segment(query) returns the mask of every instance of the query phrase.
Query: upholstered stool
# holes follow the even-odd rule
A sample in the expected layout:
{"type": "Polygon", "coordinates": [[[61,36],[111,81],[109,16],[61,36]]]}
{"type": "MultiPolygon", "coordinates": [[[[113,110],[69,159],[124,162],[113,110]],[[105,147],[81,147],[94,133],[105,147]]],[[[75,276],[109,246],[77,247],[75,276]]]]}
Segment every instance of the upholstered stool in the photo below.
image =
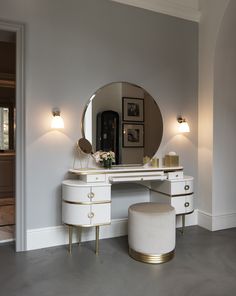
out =
{"type": "Polygon", "coordinates": [[[163,263],[172,259],[174,255],[175,245],[175,226],[176,224],[175,209],[171,206],[167,204],[163,204],[146,202],[131,205],[129,208],[128,219],[128,234],[129,252],[130,256],[139,261],[147,263],[163,263]]]}

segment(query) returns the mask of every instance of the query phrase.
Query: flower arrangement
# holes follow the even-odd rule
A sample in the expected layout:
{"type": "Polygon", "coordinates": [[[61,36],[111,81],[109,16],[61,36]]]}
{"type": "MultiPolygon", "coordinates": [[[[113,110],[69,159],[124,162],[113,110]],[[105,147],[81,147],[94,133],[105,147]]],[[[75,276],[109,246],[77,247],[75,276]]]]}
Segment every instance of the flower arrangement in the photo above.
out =
{"type": "Polygon", "coordinates": [[[114,164],[115,162],[115,153],[112,151],[103,151],[99,150],[101,151],[96,151],[93,155],[94,158],[97,163],[102,163],[105,168],[110,168],[113,162],[114,164]]]}

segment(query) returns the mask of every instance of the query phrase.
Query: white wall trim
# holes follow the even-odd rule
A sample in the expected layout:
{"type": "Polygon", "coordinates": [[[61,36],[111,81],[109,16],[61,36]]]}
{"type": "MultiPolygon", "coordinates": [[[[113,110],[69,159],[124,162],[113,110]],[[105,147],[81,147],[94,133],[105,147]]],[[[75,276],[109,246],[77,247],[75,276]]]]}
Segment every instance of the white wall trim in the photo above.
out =
{"type": "Polygon", "coordinates": [[[221,214],[213,215],[209,213],[199,210],[198,211],[198,225],[209,230],[214,231],[231,228],[236,227],[236,213],[221,214]]]}
{"type": "MultiPolygon", "coordinates": [[[[61,226],[48,227],[44,228],[32,229],[27,231],[27,250],[31,250],[51,247],[68,244],[68,231],[66,226],[61,225],[61,226]]],[[[110,238],[122,236],[127,235],[127,219],[125,218],[123,219],[114,219],[110,225],[100,227],[100,239],[110,238]]],[[[93,227],[91,228],[83,228],[81,239],[82,242],[88,241],[95,240],[95,228],[93,227]]],[[[192,214],[186,216],[186,226],[193,225],[197,225],[197,211],[192,214]]],[[[73,241],[74,243],[79,241],[79,232],[75,230],[73,232],[73,241]]],[[[181,222],[180,217],[177,217],[177,227],[181,227],[181,222]]]]}
{"type": "Polygon", "coordinates": [[[209,213],[199,210],[198,211],[198,225],[206,229],[211,230],[212,230],[212,215],[209,213]]]}
{"type": "Polygon", "coordinates": [[[178,4],[176,1],[170,0],[158,0],[154,1],[140,0],[139,1],[135,0],[110,0],[112,1],[137,7],[169,15],[180,18],[185,19],[196,22],[199,22],[201,14],[197,7],[195,6],[186,5],[183,1],[178,1],[178,4]]]}
{"type": "MultiPolygon", "coordinates": [[[[63,225],[59,226],[49,227],[45,228],[33,229],[27,231],[27,250],[31,250],[44,248],[51,247],[68,244],[68,231],[66,226],[63,225]]],[[[101,226],[99,235],[100,239],[122,236],[127,234],[127,219],[116,219],[112,221],[111,225],[101,226]]],[[[83,228],[81,238],[81,242],[95,240],[95,226],[90,228],[83,228]]],[[[75,230],[73,232],[73,237],[72,241],[74,243],[79,241],[79,232],[75,230]]]]}
{"type": "Polygon", "coordinates": [[[0,29],[5,31],[16,32],[16,108],[17,112],[16,121],[16,251],[22,251],[26,250],[26,221],[25,198],[25,96],[24,73],[24,25],[22,24],[5,21],[0,21],[0,29]]]}

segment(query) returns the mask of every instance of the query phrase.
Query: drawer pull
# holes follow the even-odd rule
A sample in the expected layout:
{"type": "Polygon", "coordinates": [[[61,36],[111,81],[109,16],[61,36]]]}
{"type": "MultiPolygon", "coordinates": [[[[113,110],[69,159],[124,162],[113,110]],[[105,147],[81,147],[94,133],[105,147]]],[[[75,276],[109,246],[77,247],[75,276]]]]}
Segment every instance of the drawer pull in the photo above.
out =
{"type": "Polygon", "coordinates": [[[190,186],[189,185],[185,185],[184,188],[185,190],[189,190],[190,188],[190,186]]]}
{"type": "Polygon", "coordinates": [[[94,217],[94,213],[92,212],[91,211],[88,215],[88,218],[93,218],[94,217]]]}
{"type": "Polygon", "coordinates": [[[96,195],[92,192],[87,194],[88,198],[92,198],[96,195]]]}
{"type": "Polygon", "coordinates": [[[189,202],[185,202],[184,206],[187,207],[189,207],[190,203],[189,205],[189,202]]]}

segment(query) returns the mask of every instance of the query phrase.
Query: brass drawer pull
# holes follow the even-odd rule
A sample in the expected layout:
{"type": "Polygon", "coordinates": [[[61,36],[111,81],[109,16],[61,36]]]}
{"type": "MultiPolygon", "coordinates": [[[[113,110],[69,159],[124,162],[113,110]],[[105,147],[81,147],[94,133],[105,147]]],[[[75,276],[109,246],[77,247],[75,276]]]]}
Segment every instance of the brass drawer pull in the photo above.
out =
{"type": "Polygon", "coordinates": [[[185,185],[184,188],[185,190],[189,190],[190,188],[190,186],[189,185],[185,185]]]}
{"type": "Polygon", "coordinates": [[[189,205],[189,202],[185,202],[184,206],[187,207],[189,207],[190,203],[189,205]]]}
{"type": "Polygon", "coordinates": [[[94,217],[94,213],[92,212],[91,211],[88,215],[88,218],[93,218],[94,217]]]}

